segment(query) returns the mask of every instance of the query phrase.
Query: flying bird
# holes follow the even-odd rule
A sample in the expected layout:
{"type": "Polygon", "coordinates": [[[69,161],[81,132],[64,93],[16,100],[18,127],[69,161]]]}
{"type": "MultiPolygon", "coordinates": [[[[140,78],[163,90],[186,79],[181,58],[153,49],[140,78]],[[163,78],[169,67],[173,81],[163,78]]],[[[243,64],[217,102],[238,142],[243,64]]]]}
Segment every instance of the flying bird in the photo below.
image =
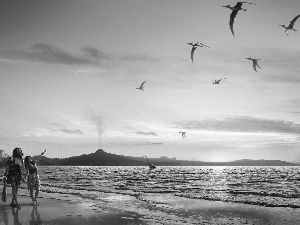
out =
{"type": "Polygon", "coordinates": [[[237,2],[235,6],[233,6],[233,7],[229,5],[223,6],[224,7],[229,9],[233,11],[231,13],[230,15],[230,19],[229,26],[230,24],[230,29],[234,37],[235,37],[233,28],[234,20],[238,13],[238,11],[243,10],[241,11],[245,11],[248,9],[243,9],[242,7],[243,3],[251,4],[255,5],[254,3],[244,2],[237,2]]]}
{"type": "Polygon", "coordinates": [[[178,132],[182,134],[182,138],[186,138],[186,132],[179,131],[181,132],[178,132]]]}
{"type": "MultiPolygon", "coordinates": [[[[215,84],[219,84],[222,79],[218,79],[220,80],[216,80],[212,83],[215,84]]],[[[222,78],[225,79],[227,78],[222,78]]]]}
{"type": "Polygon", "coordinates": [[[186,44],[192,45],[191,55],[191,59],[194,64],[193,60],[193,56],[195,51],[197,47],[205,47],[209,48],[209,47],[203,44],[198,42],[196,43],[190,42],[192,43],[188,43],[186,44]]]}
{"type": "Polygon", "coordinates": [[[261,70],[260,66],[259,66],[257,61],[262,59],[255,59],[250,57],[245,59],[252,60],[253,62],[253,68],[257,73],[256,67],[260,68],[261,70]]]}
{"type": "Polygon", "coordinates": [[[146,81],[145,81],[139,86],[141,87],[135,88],[143,91],[144,91],[144,85],[146,81]]]}
{"type": "Polygon", "coordinates": [[[148,156],[143,156],[147,159],[148,165],[150,170],[157,168],[156,167],[154,164],[150,163],[147,157],[148,156]]]}
{"type": "Polygon", "coordinates": [[[286,35],[289,35],[289,30],[298,31],[293,28],[295,23],[300,16],[300,15],[297,15],[292,21],[291,19],[289,26],[282,25],[278,25],[280,26],[286,29],[285,30],[286,35]]]}

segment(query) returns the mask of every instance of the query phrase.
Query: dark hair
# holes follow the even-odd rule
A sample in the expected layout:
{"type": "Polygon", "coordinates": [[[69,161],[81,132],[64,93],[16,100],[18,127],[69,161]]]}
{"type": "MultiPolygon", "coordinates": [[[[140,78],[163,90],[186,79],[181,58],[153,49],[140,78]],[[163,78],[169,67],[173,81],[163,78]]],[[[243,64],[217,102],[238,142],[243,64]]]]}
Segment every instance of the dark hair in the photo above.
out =
{"type": "Polygon", "coordinates": [[[31,156],[26,156],[24,160],[25,166],[29,166],[27,165],[29,164],[31,160],[31,156]]]}
{"type": "Polygon", "coordinates": [[[13,158],[17,158],[22,159],[23,155],[24,155],[21,148],[16,147],[13,151],[13,158]]]}
{"type": "Polygon", "coordinates": [[[35,165],[35,161],[33,160],[32,160],[31,156],[26,156],[24,161],[25,163],[25,168],[27,172],[28,170],[30,174],[37,172],[37,169],[35,165]]]}

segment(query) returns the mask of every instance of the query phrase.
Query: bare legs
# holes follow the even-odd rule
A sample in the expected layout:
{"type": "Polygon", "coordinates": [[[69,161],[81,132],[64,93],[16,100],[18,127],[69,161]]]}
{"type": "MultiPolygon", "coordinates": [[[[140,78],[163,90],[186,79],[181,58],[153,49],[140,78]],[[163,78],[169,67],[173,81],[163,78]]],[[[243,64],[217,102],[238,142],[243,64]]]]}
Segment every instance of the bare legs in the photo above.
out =
{"type": "Polygon", "coordinates": [[[30,190],[30,195],[33,202],[33,204],[37,204],[38,203],[37,198],[39,194],[39,187],[36,187],[36,185],[33,189],[33,186],[30,190]],[[34,191],[35,188],[35,194],[33,193],[34,191]]]}
{"type": "Polygon", "coordinates": [[[6,202],[7,192],[6,188],[7,186],[7,179],[5,176],[3,179],[3,184],[2,197],[2,201],[5,202],[6,202]]]}
{"type": "Polygon", "coordinates": [[[18,187],[15,180],[13,180],[11,186],[12,184],[12,200],[11,205],[14,206],[18,206],[19,204],[17,200],[17,197],[18,187]]]}
{"type": "Polygon", "coordinates": [[[36,188],[35,196],[35,200],[36,204],[38,203],[37,198],[39,194],[39,187],[36,188]]]}
{"type": "Polygon", "coordinates": [[[33,188],[31,188],[30,191],[30,195],[33,202],[35,202],[35,199],[33,195],[33,188]]]}

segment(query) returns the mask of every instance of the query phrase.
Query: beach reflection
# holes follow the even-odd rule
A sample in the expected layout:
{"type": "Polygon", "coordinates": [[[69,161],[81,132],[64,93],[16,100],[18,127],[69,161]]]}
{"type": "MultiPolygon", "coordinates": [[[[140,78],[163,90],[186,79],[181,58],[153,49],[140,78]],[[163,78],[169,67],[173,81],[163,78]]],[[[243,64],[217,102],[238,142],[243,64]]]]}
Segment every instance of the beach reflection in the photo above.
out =
{"type": "Polygon", "coordinates": [[[19,218],[19,212],[21,208],[20,206],[16,207],[10,207],[12,208],[12,212],[14,223],[14,225],[22,225],[22,223],[20,223],[19,218]]]}
{"type": "Polygon", "coordinates": [[[28,210],[25,209],[25,211],[21,212],[22,210],[21,206],[17,207],[0,207],[0,224],[7,225],[21,225],[25,223],[26,224],[35,225],[39,225],[43,224],[43,222],[41,218],[41,214],[38,211],[38,206],[36,205],[34,205],[31,212],[30,217],[27,213],[28,216],[27,219],[22,217],[24,217],[24,213],[28,210]],[[28,220],[29,217],[29,223],[25,222],[23,222],[28,220]],[[21,218],[22,223],[20,221],[21,218]],[[11,208],[11,213],[10,211],[11,208]],[[21,213],[21,217],[20,216],[21,213]]]}
{"type": "Polygon", "coordinates": [[[7,211],[3,210],[5,211],[1,211],[2,220],[0,220],[0,222],[2,222],[6,225],[10,224],[7,222],[9,222],[8,218],[8,214],[7,211]]]}
{"type": "Polygon", "coordinates": [[[41,225],[43,223],[41,217],[41,216],[38,211],[38,205],[34,205],[31,213],[31,219],[29,220],[29,224],[32,225],[41,225]]]}

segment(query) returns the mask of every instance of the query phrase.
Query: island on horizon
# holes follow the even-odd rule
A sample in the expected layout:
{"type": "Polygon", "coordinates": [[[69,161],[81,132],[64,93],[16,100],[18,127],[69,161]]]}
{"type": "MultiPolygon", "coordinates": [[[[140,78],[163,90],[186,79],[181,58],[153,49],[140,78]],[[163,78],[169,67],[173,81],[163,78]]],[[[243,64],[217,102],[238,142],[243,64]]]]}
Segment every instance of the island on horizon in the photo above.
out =
{"type": "MultiPolygon", "coordinates": [[[[148,164],[145,158],[141,156],[141,157],[126,156],[114,154],[106,152],[102,149],[98,149],[95,153],[88,154],[84,154],[79,156],[74,156],[66,158],[49,158],[45,156],[42,156],[39,162],[40,166],[103,166],[147,166],[148,164]]],[[[178,160],[174,157],[170,158],[166,156],[162,156],[158,158],[149,158],[149,161],[157,166],[300,166],[300,163],[296,163],[288,162],[280,160],[266,160],[262,159],[260,160],[244,159],[232,161],[224,162],[209,162],[193,160],[178,160]]],[[[0,162],[0,166],[4,166],[4,162],[0,162]]]]}
{"type": "MultiPolygon", "coordinates": [[[[119,155],[106,152],[102,149],[98,149],[95,153],[85,154],[64,158],[49,158],[43,155],[39,161],[39,166],[105,166],[147,166],[148,164],[144,157],[139,157],[119,155]]],[[[300,166],[300,163],[283,161],[281,160],[270,160],[260,159],[262,160],[244,159],[225,162],[210,162],[195,160],[178,160],[174,157],[170,158],[166,156],[162,156],[158,158],[148,158],[151,162],[158,166],[300,166]]],[[[0,167],[5,166],[5,160],[0,161],[0,167]]],[[[5,152],[2,149],[1,152],[5,152]]],[[[38,156],[34,156],[34,158],[38,156]]]]}

